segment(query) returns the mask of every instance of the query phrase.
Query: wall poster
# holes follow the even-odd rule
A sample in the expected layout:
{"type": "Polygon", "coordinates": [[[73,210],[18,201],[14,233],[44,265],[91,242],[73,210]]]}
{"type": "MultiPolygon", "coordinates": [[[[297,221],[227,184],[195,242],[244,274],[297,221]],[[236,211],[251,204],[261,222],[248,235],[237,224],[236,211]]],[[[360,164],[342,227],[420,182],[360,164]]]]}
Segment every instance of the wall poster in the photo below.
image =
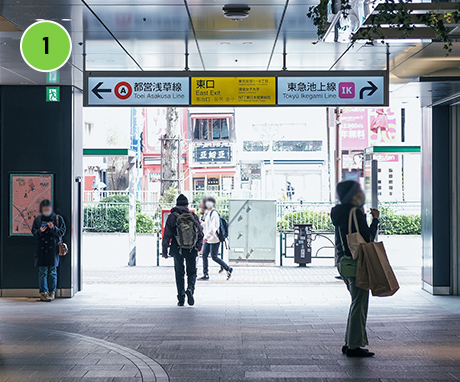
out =
{"type": "Polygon", "coordinates": [[[10,174],[10,213],[9,236],[32,236],[31,230],[34,220],[39,214],[39,205],[42,200],[47,199],[53,201],[53,194],[54,178],[53,174],[39,173],[33,174],[10,174]]]}

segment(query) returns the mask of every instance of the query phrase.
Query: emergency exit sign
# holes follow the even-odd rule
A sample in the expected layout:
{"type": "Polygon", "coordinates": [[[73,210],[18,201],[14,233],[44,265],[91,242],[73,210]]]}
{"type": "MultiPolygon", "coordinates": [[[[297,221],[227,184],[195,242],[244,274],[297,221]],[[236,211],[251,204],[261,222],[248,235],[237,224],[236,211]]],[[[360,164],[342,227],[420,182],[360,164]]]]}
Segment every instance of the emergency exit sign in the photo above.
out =
{"type": "Polygon", "coordinates": [[[60,100],[60,88],[58,87],[47,87],[46,90],[46,102],[59,102],[60,100]]]}

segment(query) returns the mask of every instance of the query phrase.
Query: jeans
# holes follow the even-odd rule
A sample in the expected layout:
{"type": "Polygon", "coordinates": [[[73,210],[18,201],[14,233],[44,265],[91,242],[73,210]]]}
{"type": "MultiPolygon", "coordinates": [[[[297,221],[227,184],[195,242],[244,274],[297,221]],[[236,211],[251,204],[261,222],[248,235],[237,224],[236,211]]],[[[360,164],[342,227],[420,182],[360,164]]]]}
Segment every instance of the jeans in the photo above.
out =
{"type": "Polygon", "coordinates": [[[179,302],[185,302],[185,279],[184,281],[185,270],[187,274],[187,289],[194,293],[197,273],[196,264],[196,258],[197,254],[196,250],[186,251],[188,250],[183,250],[182,253],[175,253],[173,257],[174,257],[174,261],[175,275],[177,291],[178,295],[177,296],[179,302]],[[185,268],[184,265],[184,259],[185,261],[185,268]]]}
{"type": "Polygon", "coordinates": [[[209,275],[208,262],[208,257],[209,253],[211,253],[211,257],[213,261],[217,263],[226,271],[228,271],[230,267],[220,258],[218,257],[219,253],[219,251],[220,243],[204,243],[202,256],[203,258],[203,273],[205,276],[209,275]]]}
{"type": "Polygon", "coordinates": [[[39,276],[39,289],[40,293],[48,293],[56,292],[57,278],[57,267],[53,266],[38,266],[39,276]]]}
{"type": "Polygon", "coordinates": [[[366,328],[369,300],[369,291],[360,288],[356,286],[356,277],[344,276],[341,271],[339,262],[339,271],[344,281],[351,296],[351,303],[349,311],[345,339],[345,343],[352,349],[368,345],[368,341],[366,328]]]}

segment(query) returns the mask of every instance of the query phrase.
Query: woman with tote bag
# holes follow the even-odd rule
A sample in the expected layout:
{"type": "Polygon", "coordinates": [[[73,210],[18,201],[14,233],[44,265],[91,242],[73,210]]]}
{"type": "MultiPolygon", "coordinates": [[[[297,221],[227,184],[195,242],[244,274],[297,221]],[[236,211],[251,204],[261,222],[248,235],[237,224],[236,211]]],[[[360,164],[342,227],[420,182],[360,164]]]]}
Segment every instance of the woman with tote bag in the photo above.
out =
{"type": "Polygon", "coordinates": [[[349,223],[350,213],[356,208],[356,222],[359,228],[359,232],[366,243],[373,241],[376,235],[378,227],[379,210],[373,209],[371,211],[373,219],[369,228],[362,208],[365,202],[365,195],[359,183],[351,180],[341,181],[337,186],[337,193],[340,203],[333,208],[331,212],[331,218],[335,228],[336,262],[339,272],[343,279],[351,296],[351,303],[348,318],[345,340],[345,344],[341,351],[349,357],[371,357],[375,354],[364,348],[368,343],[366,327],[369,299],[369,290],[365,290],[356,286],[356,278],[357,260],[353,258],[347,240],[347,235],[357,231],[354,223],[352,225],[352,232],[349,232],[349,223]]]}

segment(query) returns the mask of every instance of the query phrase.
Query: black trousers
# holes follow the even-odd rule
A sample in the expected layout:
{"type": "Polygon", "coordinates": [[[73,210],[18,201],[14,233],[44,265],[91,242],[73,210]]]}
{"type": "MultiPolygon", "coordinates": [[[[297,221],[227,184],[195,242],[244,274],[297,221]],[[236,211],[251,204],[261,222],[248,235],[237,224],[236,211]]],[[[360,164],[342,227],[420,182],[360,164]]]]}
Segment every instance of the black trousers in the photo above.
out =
{"type": "Polygon", "coordinates": [[[180,302],[185,302],[185,272],[187,275],[187,290],[189,290],[193,293],[195,289],[196,279],[197,273],[196,264],[197,254],[197,250],[182,250],[182,254],[178,252],[173,254],[174,260],[175,273],[177,292],[177,297],[180,302]]]}
{"type": "Polygon", "coordinates": [[[219,250],[221,243],[204,243],[202,256],[203,260],[203,273],[205,276],[210,274],[209,273],[208,257],[210,253],[211,255],[212,260],[218,264],[226,271],[228,271],[230,267],[220,258],[219,257],[219,250]]]}

